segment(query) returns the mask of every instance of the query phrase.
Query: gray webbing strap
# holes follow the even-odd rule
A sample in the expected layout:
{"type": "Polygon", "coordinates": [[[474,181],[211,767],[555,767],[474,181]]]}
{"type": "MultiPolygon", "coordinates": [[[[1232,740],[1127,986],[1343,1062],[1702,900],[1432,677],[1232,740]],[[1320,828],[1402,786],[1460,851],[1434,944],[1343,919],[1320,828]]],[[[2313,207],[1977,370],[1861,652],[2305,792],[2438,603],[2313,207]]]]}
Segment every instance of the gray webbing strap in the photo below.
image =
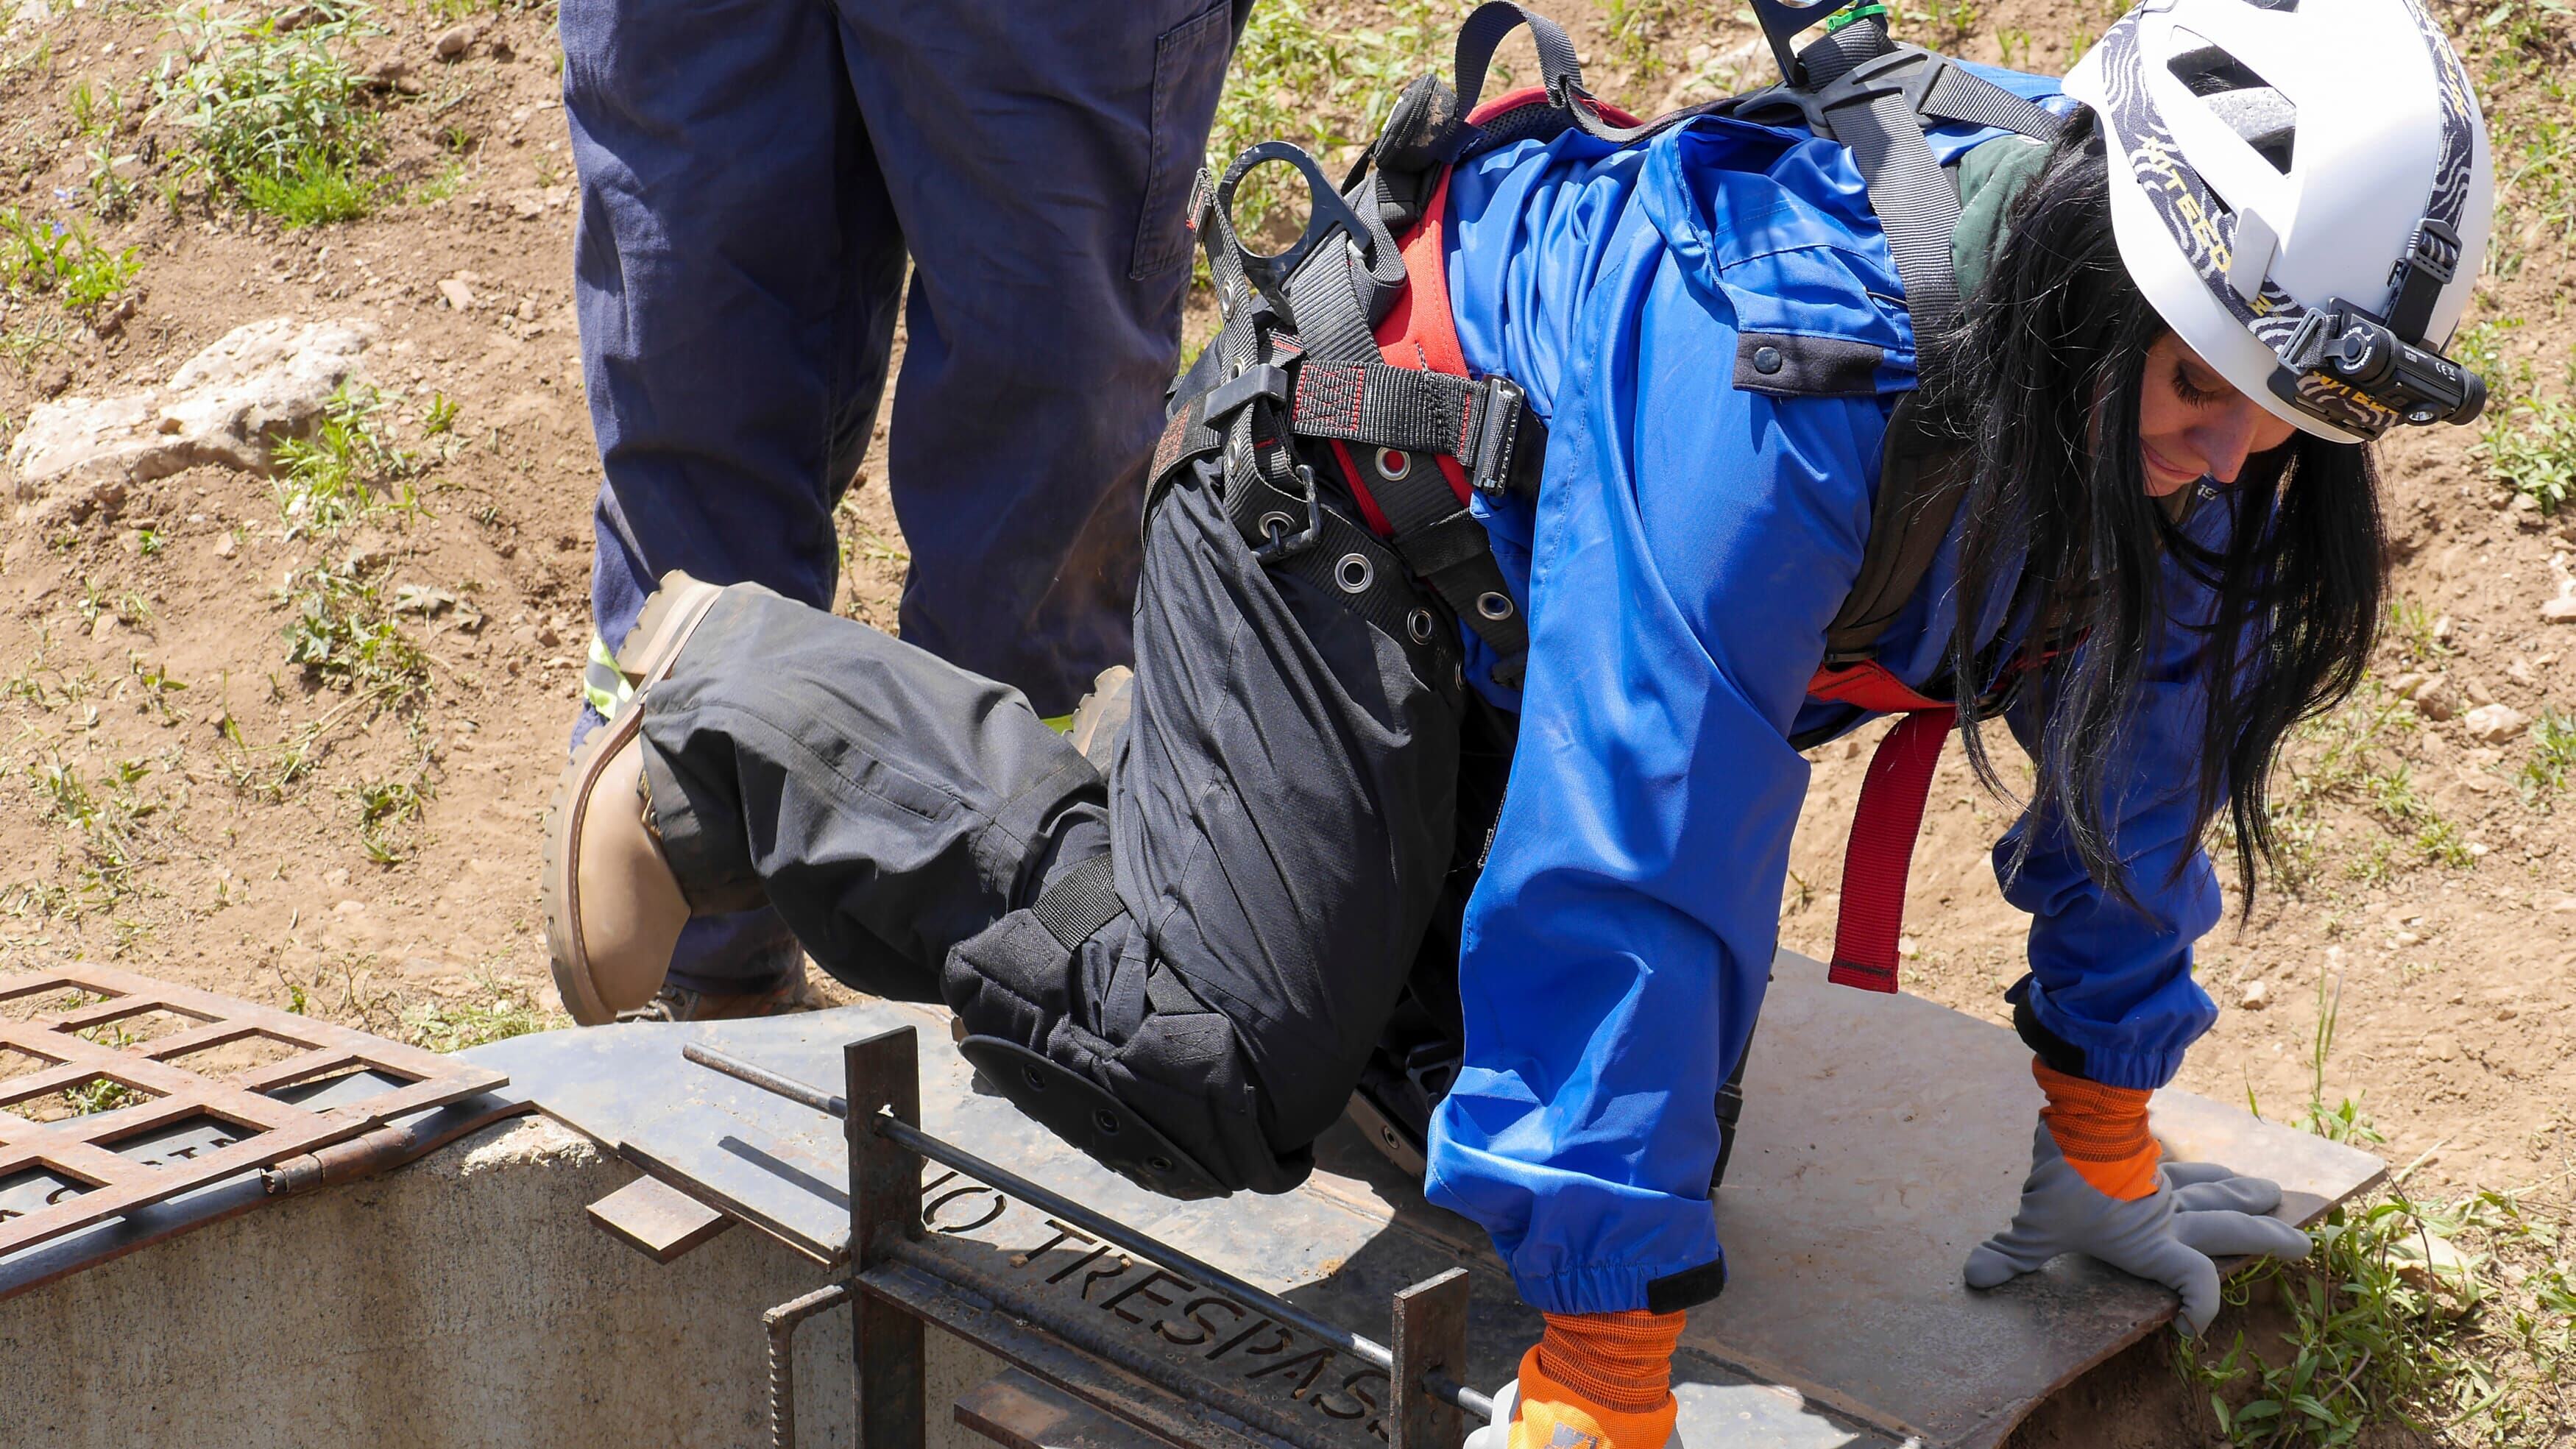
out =
{"type": "Polygon", "coordinates": [[[1127,909],[1116,890],[1112,857],[1106,851],[1072,868],[1047,887],[1030,909],[1037,921],[1069,952],[1077,949],[1127,909]]]}
{"type": "Polygon", "coordinates": [[[1919,349],[1931,334],[1948,328],[1961,306],[1951,265],[1951,247],[1960,212],[1958,193],[1931,152],[1920,118],[1900,92],[1890,91],[1825,112],[1834,139],[1849,147],[1880,221],[1906,297],[1919,349]]]}

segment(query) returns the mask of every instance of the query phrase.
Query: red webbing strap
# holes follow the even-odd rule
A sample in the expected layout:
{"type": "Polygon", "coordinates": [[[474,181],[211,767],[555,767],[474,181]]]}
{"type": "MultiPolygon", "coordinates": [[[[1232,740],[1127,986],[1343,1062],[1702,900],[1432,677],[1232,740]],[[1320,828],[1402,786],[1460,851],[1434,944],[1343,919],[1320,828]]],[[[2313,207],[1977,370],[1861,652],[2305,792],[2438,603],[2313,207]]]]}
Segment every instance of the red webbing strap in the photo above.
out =
{"type": "Polygon", "coordinates": [[[1955,720],[1955,707],[1945,706],[1908,713],[1883,739],[1873,756],[1862,787],[1847,848],[1840,911],[1828,980],[1860,989],[1894,993],[1898,984],[1898,952],[1910,860],[1925,811],[1935,767],[1955,720]]]}

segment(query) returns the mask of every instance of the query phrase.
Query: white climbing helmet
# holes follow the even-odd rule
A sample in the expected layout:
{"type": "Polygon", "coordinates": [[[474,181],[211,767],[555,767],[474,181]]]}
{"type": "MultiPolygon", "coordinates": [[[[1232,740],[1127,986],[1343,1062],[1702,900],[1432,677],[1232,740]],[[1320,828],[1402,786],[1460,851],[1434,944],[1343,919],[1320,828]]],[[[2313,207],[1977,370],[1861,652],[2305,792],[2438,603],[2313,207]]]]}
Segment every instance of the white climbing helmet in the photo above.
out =
{"type": "Polygon", "coordinates": [[[2439,355],[2460,320],[2485,255],[2494,185],[2487,134],[2464,68],[2418,0],[2143,0],[2076,64],[2063,89],[2098,116],[2109,151],[2114,232],[2124,264],[2163,320],[2207,362],[2275,415],[2325,439],[2366,442],[2394,424],[2471,421],[2485,401],[2483,381],[2439,355]]]}

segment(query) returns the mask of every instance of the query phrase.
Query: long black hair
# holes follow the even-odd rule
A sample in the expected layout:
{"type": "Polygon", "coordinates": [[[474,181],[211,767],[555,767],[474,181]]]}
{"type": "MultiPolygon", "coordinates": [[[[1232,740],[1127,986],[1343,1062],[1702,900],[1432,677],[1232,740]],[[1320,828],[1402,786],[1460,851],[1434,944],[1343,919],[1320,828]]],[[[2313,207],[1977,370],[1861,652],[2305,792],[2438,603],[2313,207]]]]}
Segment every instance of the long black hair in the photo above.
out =
{"type": "MultiPolygon", "coordinates": [[[[2248,459],[2237,482],[2194,505],[2232,510],[2224,544],[2206,549],[2185,535],[2163,501],[2150,497],[2139,448],[2140,402],[2147,351],[2168,329],[2122,265],[2112,230],[2105,149],[2088,111],[2077,112],[2007,215],[2007,232],[1958,327],[1923,347],[1923,405],[1960,450],[1967,477],[1952,666],[1955,681],[1991,681],[1999,665],[1987,635],[1999,617],[2020,621],[2043,646],[2026,652],[2004,690],[2024,691],[2035,721],[2032,825],[2058,824],[2094,878],[2126,903],[2137,904],[2111,821],[2127,796],[2196,783],[2195,840],[2224,807],[2233,825],[2243,904],[2250,910],[2258,862],[2276,858],[2266,786],[2289,728],[2340,701],[2360,683],[2382,613],[2384,540],[2371,450],[2298,432],[2284,445],[2248,459]],[[2199,667],[2206,691],[2197,782],[2115,779],[2151,651],[2171,627],[2203,633],[2199,667]],[[2186,569],[2211,589],[2216,605],[2208,618],[2169,618],[2162,579],[2169,565],[2186,569]]],[[[1964,745],[1981,780],[2003,789],[1971,710],[1964,745]]]]}

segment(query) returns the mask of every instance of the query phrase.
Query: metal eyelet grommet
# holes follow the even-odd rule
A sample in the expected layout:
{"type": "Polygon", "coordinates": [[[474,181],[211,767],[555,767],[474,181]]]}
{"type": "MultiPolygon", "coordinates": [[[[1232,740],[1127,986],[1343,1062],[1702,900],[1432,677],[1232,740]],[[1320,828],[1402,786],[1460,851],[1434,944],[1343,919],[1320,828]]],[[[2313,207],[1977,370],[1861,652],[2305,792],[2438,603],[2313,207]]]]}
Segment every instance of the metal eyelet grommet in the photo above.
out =
{"type": "Polygon", "coordinates": [[[1350,553],[1341,557],[1335,565],[1334,576],[1336,583],[1345,593],[1355,595],[1364,593],[1373,584],[1374,572],[1371,562],[1362,554],[1350,553]]]}
{"type": "Polygon", "coordinates": [[[1496,592],[1488,591],[1479,595],[1475,602],[1479,614],[1488,620],[1499,621],[1510,618],[1514,611],[1514,605],[1508,597],[1496,592]]]}
{"type": "Polygon", "coordinates": [[[1262,515],[1259,521],[1260,531],[1274,543],[1294,532],[1294,521],[1286,514],[1276,511],[1262,515]]]}
{"type": "Polygon", "coordinates": [[[1024,1069],[1024,1078],[1032,1091],[1044,1091],[1047,1086],[1047,1082],[1043,1074],[1036,1068],[1032,1066],[1024,1069]]]}
{"type": "Polygon", "coordinates": [[[1410,473],[1410,455],[1394,448],[1382,448],[1377,454],[1376,465],[1381,476],[1390,481],[1401,480],[1410,473]]]}
{"type": "Polygon", "coordinates": [[[1096,1109],[1093,1115],[1093,1124],[1104,1135],[1115,1135],[1119,1132],[1121,1124],[1117,1116],[1106,1108],[1096,1109]]]}
{"type": "Polygon", "coordinates": [[[1148,1168],[1157,1173],[1168,1173],[1172,1171],[1175,1165],[1170,1158],[1159,1155],[1148,1156],[1146,1163],[1148,1168]]]}
{"type": "Polygon", "coordinates": [[[1433,636],[1436,621],[1428,609],[1416,608],[1407,615],[1407,626],[1413,640],[1418,644],[1427,644],[1433,636]]]}

